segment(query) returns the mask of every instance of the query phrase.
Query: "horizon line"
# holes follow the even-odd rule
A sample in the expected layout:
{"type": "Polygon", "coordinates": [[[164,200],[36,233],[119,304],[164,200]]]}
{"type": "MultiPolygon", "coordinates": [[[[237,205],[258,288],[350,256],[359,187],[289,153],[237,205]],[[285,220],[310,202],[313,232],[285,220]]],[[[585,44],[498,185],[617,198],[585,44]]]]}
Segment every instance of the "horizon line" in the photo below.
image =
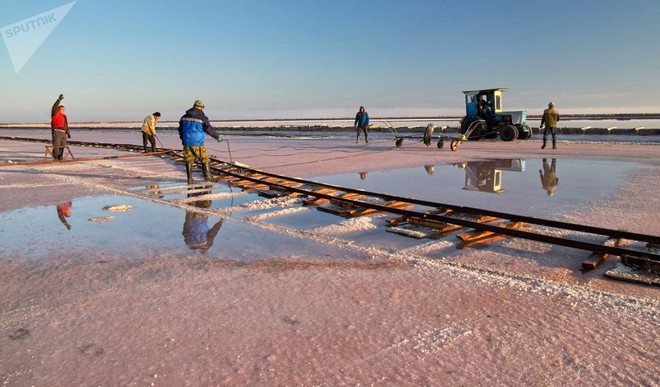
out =
{"type": "MultiPolygon", "coordinates": [[[[569,117],[574,119],[583,117],[594,119],[632,119],[637,118],[656,119],[660,119],[660,113],[573,113],[569,114],[562,114],[561,117],[569,117]]],[[[244,119],[209,119],[210,122],[266,122],[271,121],[275,122],[292,121],[313,121],[336,120],[351,120],[355,117],[319,117],[317,118],[266,118],[244,119]]],[[[370,119],[376,121],[393,120],[415,120],[428,119],[432,120],[445,119],[462,119],[465,115],[451,115],[449,116],[405,116],[383,117],[373,117],[370,119]]],[[[71,124],[100,124],[105,123],[112,124],[141,122],[142,120],[121,120],[117,121],[72,121],[71,124]]],[[[39,122],[14,122],[0,123],[0,125],[42,125],[46,122],[43,121],[39,122]]],[[[174,123],[179,121],[173,120],[158,120],[162,123],[174,123]]],[[[531,114],[526,116],[536,118],[543,116],[539,114],[531,114]]]]}

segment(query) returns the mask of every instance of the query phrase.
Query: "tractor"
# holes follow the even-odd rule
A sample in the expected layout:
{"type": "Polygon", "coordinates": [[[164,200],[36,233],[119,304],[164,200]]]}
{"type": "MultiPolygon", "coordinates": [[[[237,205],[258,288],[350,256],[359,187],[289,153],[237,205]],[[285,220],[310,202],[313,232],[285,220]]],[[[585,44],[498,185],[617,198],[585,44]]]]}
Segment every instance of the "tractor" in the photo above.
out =
{"type": "Polygon", "coordinates": [[[467,136],[469,140],[478,140],[482,138],[495,138],[499,136],[502,141],[514,141],[518,139],[529,139],[532,135],[532,129],[526,123],[526,111],[503,111],[502,94],[507,88],[490,89],[463,91],[465,96],[466,110],[466,115],[461,122],[461,133],[467,136]]]}

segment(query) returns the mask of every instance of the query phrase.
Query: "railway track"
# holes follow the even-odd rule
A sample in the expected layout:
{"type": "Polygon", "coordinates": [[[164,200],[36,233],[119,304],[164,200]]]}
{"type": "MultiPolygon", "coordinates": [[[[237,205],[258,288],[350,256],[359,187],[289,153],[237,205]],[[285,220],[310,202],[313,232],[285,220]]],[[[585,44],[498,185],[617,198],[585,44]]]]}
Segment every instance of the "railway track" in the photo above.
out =
{"type": "MultiPolygon", "coordinates": [[[[582,270],[592,270],[610,256],[619,256],[624,264],[638,271],[633,275],[611,270],[604,274],[610,278],[660,286],[660,236],[644,234],[552,220],[398,196],[333,185],[310,180],[276,174],[252,168],[242,164],[211,157],[211,170],[215,180],[225,180],[229,185],[256,192],[263,197],[297,196],[302,198],[303,205],[315,206],[320,210],[347,218],[378,214],[389,214],[388,231],[413,237],[444,237],[455,233],[461,248],[490,243],[509,237],[519,238],[582,250],[589,253],[582,264],[582,270]],[[598,244],[592,240],[603,241],[598,244]]],[[[134,152],[142,152],[142,146],[129,144],[116,144],[70,141],[68,145],[112,149],[134,152]]],[[[183,162],[183,154],[179,150],[159,148],[155,154],[164,154],[179,162],[183,162]]],[[[0,137],[5,140],[51,143],[47,140],[8,137],[0,137]]],[[[64,162],[81,162],[87,159],[75,159],[64,162]]]]}

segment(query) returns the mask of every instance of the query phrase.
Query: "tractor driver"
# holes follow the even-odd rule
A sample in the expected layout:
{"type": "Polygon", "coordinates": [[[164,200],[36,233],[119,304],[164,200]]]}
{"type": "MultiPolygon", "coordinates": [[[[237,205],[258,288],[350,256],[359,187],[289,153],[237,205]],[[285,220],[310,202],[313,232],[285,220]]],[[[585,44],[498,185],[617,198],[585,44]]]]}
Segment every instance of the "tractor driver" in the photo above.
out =
{"type": "Polygon", "coordinates": [[[489,123],[495,120],[495,118],[489,104],[488,103],[485,99],[481,99],[479,102],[479,116],[481,117],[489,123]]]}

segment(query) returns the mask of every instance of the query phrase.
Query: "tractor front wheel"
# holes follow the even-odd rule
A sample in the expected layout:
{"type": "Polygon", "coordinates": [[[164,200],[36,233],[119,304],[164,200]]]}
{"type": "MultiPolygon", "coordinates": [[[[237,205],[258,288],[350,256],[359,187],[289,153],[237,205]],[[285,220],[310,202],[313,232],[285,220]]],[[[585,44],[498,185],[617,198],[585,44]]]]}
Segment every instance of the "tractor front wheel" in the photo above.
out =
{"type": "Polygon", "coordinates": [[[459,147],[460,143],[460,141],[456,140],[452,140],[450,144],[450,149],[453,151],[457,151],[459,147]]]}

